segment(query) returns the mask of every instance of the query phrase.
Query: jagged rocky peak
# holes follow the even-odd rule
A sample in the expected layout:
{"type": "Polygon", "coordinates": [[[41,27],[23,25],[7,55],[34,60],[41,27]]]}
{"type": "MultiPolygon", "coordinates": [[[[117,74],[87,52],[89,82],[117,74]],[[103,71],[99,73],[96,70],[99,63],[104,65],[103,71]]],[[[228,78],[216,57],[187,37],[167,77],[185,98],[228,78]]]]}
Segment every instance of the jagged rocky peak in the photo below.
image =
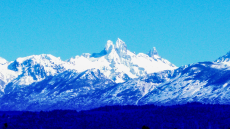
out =
{"type": "Polygon", "coordinates": [[[6,61],[5,59],[0,57],[0,64],[4,64],[7,63],[7,59],[6,61]]]}
{"type": "Polygon", "coordinates": [[[148,53],[149,57],[154,57],[154,55],[157,55],[158,57],[158,53],[155,47],[153,47],[148,53]]]}
{"type": "Polygon", "coordinates": [[[110,40],[108,40],[106,45],[105,48],[106,53],[110,53],[112,50],[113,48],[114,50],[114,45],[112,41],[110,40]]]}
{"type": "Polygon", "coordinates": [[[116,42],[116,49],[117,53],[121,56],[127,54],[127,47],[125,43],[125,42],[118,38],[118,40],[116,42]]]}

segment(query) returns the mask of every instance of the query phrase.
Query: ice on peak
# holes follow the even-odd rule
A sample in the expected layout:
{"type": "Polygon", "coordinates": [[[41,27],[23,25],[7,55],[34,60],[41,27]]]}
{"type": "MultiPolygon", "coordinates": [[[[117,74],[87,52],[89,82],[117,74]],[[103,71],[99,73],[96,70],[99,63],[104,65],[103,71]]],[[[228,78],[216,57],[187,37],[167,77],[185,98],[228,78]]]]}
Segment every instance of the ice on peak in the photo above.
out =
{"type": "Polygon", "coordinates": [[[47,59],[59,58],[61,57],[56,57],[50,54],[42,54],[37,56],[40,56],[47,59]]]}
{"type": "Polygon", "coordinates": [[[105,48],[106,53],[110,53],[113,48],[114,50],[114,45],[112,41],[110,40],[108,40],[106,45],[105,48]]]}
{"type": "Polygon", "coordinates": [[[152,49],[148,52],[148,56],[151,57],[153,57],[153,59],[156,54],[158,57],[158,53],[155,47],[152,48],[154,49],[152,49]]]}
{"type": "Polygon", "coordinates": [[[118,54],[118,55],[122,56],[127,54],[127,47],[125,43],[125,42],[118,38],[118,40],[116,42],[116,50],[118,54]]]}
{"type": "Polygon", "coordinates": [[[230,58],[230,51],[225,55],[223,56],[226,58],[230,58]]]}
{"type": "Polygon", "coordinates": [[[10,64],[9,63],[8,69],[15,71],[17,71],[21,69],[22,70],[27,67],[31,67],[30,68],[34,67],[38,67],[39,65],[44,67],[46,71],[50,72],[51,70],[52,72],[50,73],[54,73],[53,71],[57,71],[57,69],[61,69],[62,70],[64,66],[63,67],[64,62],[59,58],[51,55],[49,54],[43,54],[39,55],[35,55],[24,57],[22,57],[18,58],[10,64]]]}
{"type": "Polygon", "coordinates": [[[50,54],[43,54],[39,55],[33,55],[25,57],[20,57],[15,60],[19,63],[22,63],[27,60],[32,60],[37,62],[41,62],[43,60],[47,60],[55,62],[56,61],[61,61],[60,57],[56,57],[50,54]]]}
{"type": "MultiPolygon", "coordinates": [[[[52,61],[51,60],[53,61],[58,60],[60,61],[61,60],[60,57],[56,57],[50,54],[43,54],[35,56],[37,57],[37,59],[48,60],[52,61]]],[[[35,59],[36,59],[36,58],[35,57],[35,59]]]]}
{"type": "Polygon", "coordinates": [[[0,57],[0,64],[4,64],[7,63],[7,59],[6,61],[5,59],[0,57]]]}
{"type": "Polygon", "coordinates": [[[118,38],[116,42],[116,48],[127,48],[126,44],[125,43],[125,42],[118,38]]]}
{"type": "Polygon", "coordinates": [[[157,51],[155,47],[153,47],[147,54],[147,56],[154,59],[154,60],[159,59],[163,61],[162,59],[164,59],[159,56],[157,51]]]}
{"type": "MultiPolygon", "coordinates": [[[[84,53],[80,56],[82,56],[86,58],[90,58],[91,54],[89,53],[84,53]]],[[[78,56],[74,57],[77,58],[77,57],[78,56]]]]}
{"type": "MultiPolygon", "coordinates": [[[[219,62],[217,63],[222,62],[230,62],[230,50],[228,53],[223,56],[220,57],[216,60],[213,62],[219,62]]],[[[230,63],[228,63],[229,64],[230,66],[230,63]]]]}

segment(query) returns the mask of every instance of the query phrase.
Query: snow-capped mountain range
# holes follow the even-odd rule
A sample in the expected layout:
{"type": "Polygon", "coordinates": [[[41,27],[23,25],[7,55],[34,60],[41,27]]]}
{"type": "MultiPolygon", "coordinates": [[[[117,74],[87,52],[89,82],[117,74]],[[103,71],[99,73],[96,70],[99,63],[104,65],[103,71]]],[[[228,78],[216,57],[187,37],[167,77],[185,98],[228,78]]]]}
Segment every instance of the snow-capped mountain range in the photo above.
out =
{"type": "Polygon", "coordinates": [[[61,59],[48,54],[34,55],[22,58],[19,58],[14,61],[9,62],[0,57],[0,110],[41,110],[64,109],[69,109],[84,110],[107,105],[125,105],[129,104],[136,105],[149,104],[151,103],[163,105],[168,104],[178,104],[195,101],[205,103],[213,103],[230,104],[230,89],[230,52],[223,56],[212,62],[200,62],[181,67],[177,67],[165,59],[159,56],[155,47],[146,54],[142,53],[136,54],[128,50],[126,45],[122,40],[118,39],[115,45],[109,40],[104,48],[101,52],[91,54],[87,53],[77,56],[66,61],[62,61],[61,59]]]}
{"type": "Polygon", "coordinates": [[[4,86],[10,82],[14,83],[15,86],[26,86],[31,84],[34,82],[38,82],[44,79],[48,76],[53,76],[57,74],[61,73],[67,70],[77,70],[79,73],[92,68],[98,69],[107,77],[117,83],[124,82],[128,78],[136,78],[147,74],[164,70],[173,69],[178,68],[172,64],[168,61],[160,57],[157,53],[156,49],[154,47],[148,54],[140,53],[136,55],[128,50],[127,49],[126,45],[122,40],[118,39],[115,45],[109,40],[106,45],[104,49],[99,53],[92,53],[94,54],[85,53],[80,56],[77,56],[66,61],[62,61],[61,59],[48,54],[34,55],[22,58],[18,58],[12,62],[8,62],[1,58],[1,68],[0,73],[2,74],[2,78],[0,78],[6,84],[1,87],[3,93],[4,86]]]}

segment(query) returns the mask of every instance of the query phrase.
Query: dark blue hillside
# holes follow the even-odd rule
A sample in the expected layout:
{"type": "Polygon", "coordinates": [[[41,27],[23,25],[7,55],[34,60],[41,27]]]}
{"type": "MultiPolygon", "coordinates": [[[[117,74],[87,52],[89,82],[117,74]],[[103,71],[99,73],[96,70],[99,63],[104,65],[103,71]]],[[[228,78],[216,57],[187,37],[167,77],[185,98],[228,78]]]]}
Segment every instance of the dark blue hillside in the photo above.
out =
{"type": "Polygon", "coordinates": [[[77,112],[73,110],[55,110],[47,112],[42,111],[40,112],[0,112],[0,126],[4,127],[7,122],[7,128],[36,128],[34,129],[44,128],[65,129],[63,128],[90,129],[140,129],[145,126],[151,129],[209,129],[207,128],[216,129],[226,129],[230,128],[230,105],[205,105],[198,103],[190,103],[185,105],[163,106],[148,105],[140,106],[110,106],[102,107],[90,110],[77,112]]]}

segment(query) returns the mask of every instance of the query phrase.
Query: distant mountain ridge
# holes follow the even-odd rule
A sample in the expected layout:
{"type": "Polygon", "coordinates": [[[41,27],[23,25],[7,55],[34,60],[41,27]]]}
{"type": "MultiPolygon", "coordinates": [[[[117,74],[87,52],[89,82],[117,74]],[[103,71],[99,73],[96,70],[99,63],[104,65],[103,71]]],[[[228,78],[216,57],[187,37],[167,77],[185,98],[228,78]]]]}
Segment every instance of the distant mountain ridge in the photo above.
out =
{"type": "Polygon", "coordinates": [[[155,47],[146,54],[140,53],[136,55],[128,50],[126,45],[122,40],[118,39],[115,45],[109,40],[104,48],[101,52],[91,54],[87,53],[77,56],[66,61],[62,61],[61,59],[48,54],[35,55],[17,59],[11,62],[4,61],[0,65],[0,110],[42,110],[65,109],[85,110],[108,105],[142,105],[152,103],[162,105],[182,104],[189,102],[196,102],[217,104],[230,104],[230,67],[229,52],[225,55],[212,62],[200,62],[188,65],[182,66],[178,68],[165,59],[161,58],[158,54],[155,47]]]}

